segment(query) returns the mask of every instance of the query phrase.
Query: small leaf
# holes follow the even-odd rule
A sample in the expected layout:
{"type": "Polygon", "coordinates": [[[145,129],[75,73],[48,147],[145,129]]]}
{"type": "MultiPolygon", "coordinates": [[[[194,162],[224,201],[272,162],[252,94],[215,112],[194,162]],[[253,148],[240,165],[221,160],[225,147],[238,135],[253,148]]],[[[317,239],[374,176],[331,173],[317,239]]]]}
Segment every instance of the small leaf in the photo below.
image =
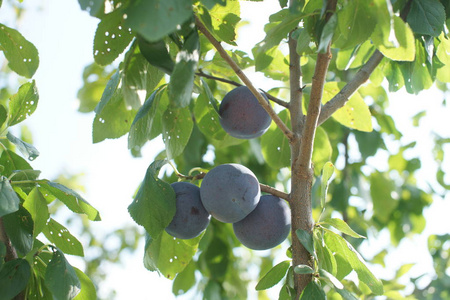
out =
{"type": "Polygon", "coordinates": [[[72,299],[79,293],[81,288],[81,284],[79,279],[73,267],[69,263],[66,259],[64,255],[59,249],[55,249],[52,257],[50,262],[48,263],[45,275],[45,283],[47,287],[52,293],[56,300],[68,300],[72,299]]]}
{"type": "Polygon", "coordinates": [[[17,251],[20,255],[25,256],[33,247],[33,230],[34,226],[32,218],[30,214],[23,206],[19,206],[19,210],[13,213],[3,216],[3,220],[5,229],[7,234],[10,239],[13,246],[17,251]]]}
{"type": "Polygon", "coordinates": [[[268,289],[272,287],[282,280],[286,275],[286,273],[290,266],[290,261],[286,260],[286,261],[281,262],[268,271],[259,281],[255,288],[258,291],[268,289]]]}
{"type": "Polygon", "coordinates": [[[331,162],[327,162],[324,166],[322,170],[321,183],[321,207],[323,208],[325,205],[327,192],[330,179],[334,172],[335,167],[334,166],[331,162]]]}
{"type": "Polygon", "coordinates": [[[2,176],[0,179],[0,217],[2,217],[8,214],[15,212],[19,209],[20,199],[14,191],[9,181],[6,177],[2,176]]]}
{"type": "Polygon", "coordinates": [[[38,157],[40,153],[39,152],[34,146],[28,143],[27,143],[16,137],[9,132],[8,131],[7,136],[8,140],[12,143],[16,145],[19,150],[23,155],[27,156],[30,161],[31,161],[38,157]]]}
{"type": "Polygon", "coordinates": [[[21,33],[14,29],[8,27],[0,23],[0,50],[2,50],[8,62],[8,66],[16,73],[27,78],[31,78],[35,73],[39,65],[39,59],[38,52],[35,46],[23,37],[21,33]]]}
{"type": "Polygon", "coordinates": [[[148,168],[143,182],[140,187],[133,202],[128,206],[128,210],[131,216],[136,223],[144,227],[145,229],[154,240],[158,239],[163,230],[168,226],[175,214],[176,207],[175,204],[175,193],[172,187],[167,183],[159,179],[158,176],[159,171],[166,161],[158,160],[152,163],[148,168]]]}
{"type": "Polygon", "coordinates": [[[355,238],[366,238],[363,236],[358,234],[350,228],[350,226],[344,221],[340,219],[334,218],[328,218],[319,223],[320,224],[326,224],[332,226],[342,232],[346,234],[355,238]]]}
{"type": "Polygon", "coordinates": [[[182,153],[189,140],[191,134],[193,129],[194,124],[192,118],[189,108],[173,108],[169,107],[164,114],[162,118],[163,132],[162,132],[168,158],[171,159],[176,157],[182,153]]]}
{"type": "Polygon", "coordinates": [[[53,219],[51,217],[43,231],[44,234],[50,242],[54,244],[58,248],[66,254],[81,256],[84,256],[83,246],[65,227],[53,219]]]}
{"type": "Polygon", "coordinates": [[[301,294],[299,300],[325,300],[327,299],[324,291],[321,286],[318,285],[315,281],[311,281],[306,287],[301,294]]]}
{"type": "Polygon", "coordinates": [[[306,265],[298,265],[294,267],[294,272],[298,274],[313,274],[314,272],[314,271],[310,266],[306,265]]]}
{"type": "Polygon", "coordinates": [[[443,30],[446,18],[445,9],[442,3],[438,0],[413,0],[411,6],[410,10],[407,17],[407,21],[415,33],[423,35],[428,35],[438,37],[443,30]]]}
{"type": "Polygon", "coordinates": [[[301,243],[305,248],[311,255],[314,255],[314,249],[313,238],[311,234],[304,230],[300,229],[298,229],[297,231],[296,229],[296,234],[301,243]]]}
{"type": "Polygon", "coordinates": [[[44,197],[36,186],[28,195],[24,201],[23,205],[28,211],[31,214],[34,224],[33,236],[36,237],[40,233],[41,233],[45,226],[49,217],[49,213],[47,203],[44,197]]]}
{"type": "Polygon", "coordinates": [[[332,40],[337,24],[337,15],[333,14],[329,19],[325,25],[322,32],[318,48],[318,52],[321,53],[326,53],[328,46],[332,40]]]}
{"type": "Polygon", "coordinates": [[[87,275],[77,268],[74,267],[75,272],[80,282],[81,286],[81,291],[77,294],[79,295],[75,296],[74,300],[96,300],[97,298],[97,294],[95,286],[91,280],[87,275]]]}
{"type": "Polygon", "coordinates": [[[31,275],[31,269],[29,263],[24,259],[15,259],[5,263],[0,270],[0,295],[1,299],[12,299],[25,289],[27,285],[31,275]]]}
{"type": "Polygon", "coordinates": [[[12,126],[19,123],[23,121],[35,111],[37,107],[39,97],[37,89],[34,81],[26,83],[19,88],[18,92],[11,97],[9,105],[8,126],[12,126]]]}

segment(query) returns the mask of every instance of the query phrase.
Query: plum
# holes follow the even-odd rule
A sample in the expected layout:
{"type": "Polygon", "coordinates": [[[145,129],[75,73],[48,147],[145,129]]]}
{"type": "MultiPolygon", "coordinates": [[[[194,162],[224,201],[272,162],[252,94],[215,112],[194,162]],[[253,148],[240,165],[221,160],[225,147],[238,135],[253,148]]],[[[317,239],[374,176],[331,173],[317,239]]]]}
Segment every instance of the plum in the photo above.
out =
{"type": "Polygon", "coordinates": [[[200,189],[201,200],[205,208],[213,217],[222,222],[227,223],[232,223],[240,221],[248,215],[258,204],[260,197],[260,188],[258,180],[251,170],[240,164],[223,164],[214,168],[207,173],[202,182],[200,189]]]}
{"type": "Polygon", "coordinates": [[[254,250],[264,250],[272,248],[280,244],[286,239],[289,234],[291,225],[290,210],[289,206],[281,199],[272,195],[263,195],[260,200],[256,208],[246,217],[242,220],[233,224],[234,233],[239,241],[245,246],[254,250]]]}
{"type": "Polygon", "coordinates": [[[200,235],[200,233],[206,229],[210,221],[210,215],[204,207],[200,199],[200,189],[196,185],[186,182],[176,182],[171,184],[176,194],[176,212],[170,224],[165,228],[166,232],[174,237],[182,239],[190,239],[200,235]]]}
{"type": "MultiPolygon", "coordinates": [[[[220,104],[219,108],[220,124],[227,133],[234,137],[242,139],[250,139],[258,137],[265,133],[269,127],[271,122],[271,118],[247,86],[240,86],[227,93],[220,104]]],[[[267,101],[268,101],[267,97],[262,93],[261,93],[267,101]]]]}

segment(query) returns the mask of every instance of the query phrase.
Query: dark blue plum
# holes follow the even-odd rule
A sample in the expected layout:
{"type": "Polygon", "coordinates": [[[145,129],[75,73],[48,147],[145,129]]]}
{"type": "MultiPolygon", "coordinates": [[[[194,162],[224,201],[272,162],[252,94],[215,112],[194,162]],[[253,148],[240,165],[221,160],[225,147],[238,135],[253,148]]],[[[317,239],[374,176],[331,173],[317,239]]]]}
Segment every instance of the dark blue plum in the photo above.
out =
{"type": "MultiPolygon", "coordinates": [[[[242,139],[250,139],[258,137],[265,133],[269,127],[271,122],[271,117],[260,104],[249,88],[245,86],[241,86],[234,89],[226,94],[219,106],[220,124],[227,133],[234,137],[242,139]]],[[[267,97],[262,93],[261,93],[267,101],[267,97]]]]}
{"type": "Polygon", "coordinates": [[[200,189],[201,200],[205,208],[213,217],[222,222],[229,223],[233,223],[241,220],[254,210],[258,203],[260,198],[260,187],[257,179],[253,172],[244,166],[237,164],[224,164],[214,168],[207,173],[202,182],[200,189]]]}
{"type": "Polygon", "coordinates": [[[206,210],[203,205],[200,198],[200,190],[196,185],[186,182],[176,182],[171,184],[176,194],[176,212],[171,222],[165,230],[169,234],[180,239],[190,239],[200,235],[200,233],[206,229],[210,221],[210,215],[206,210]]]}
{"type": "Polygon", "coordinates": [[[282,243],[288,236],[290,231],[291,224],[290,207],[281,199],[272,195],[263,195],[260,200],[258,205],[247,217],[233,225],[234,232],[238,240],[245,246],[254,250],[263,250],[270,249],[282,243]]]}

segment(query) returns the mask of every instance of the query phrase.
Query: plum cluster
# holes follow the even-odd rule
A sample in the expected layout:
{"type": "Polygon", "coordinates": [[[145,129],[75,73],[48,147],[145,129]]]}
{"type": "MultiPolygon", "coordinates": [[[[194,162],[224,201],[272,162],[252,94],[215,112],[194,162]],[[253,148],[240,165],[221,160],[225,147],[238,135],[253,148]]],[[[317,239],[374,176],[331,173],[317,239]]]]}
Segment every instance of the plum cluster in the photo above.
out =
{"type": "Polygon", "coordinates": [[[176,212],[172,221],[166,229],[169,234],[175,237],[185,239],[196,237],[208,226],[211,216],[224,223],[233,223],[233,229],[238,240],[248,248],[256,250],[263,250],[272,248],[278,245],[286,239],[290,231],[290,210],[288,205],[281,199],[272,195],[261,195],[259,182],[253,172],[244,166],[237,164],[226,164],[215,167],[207,173],[203,180],[200,188],[192,184],[184,182],[173,183],[172,186],[176,193],[176,212]]]}

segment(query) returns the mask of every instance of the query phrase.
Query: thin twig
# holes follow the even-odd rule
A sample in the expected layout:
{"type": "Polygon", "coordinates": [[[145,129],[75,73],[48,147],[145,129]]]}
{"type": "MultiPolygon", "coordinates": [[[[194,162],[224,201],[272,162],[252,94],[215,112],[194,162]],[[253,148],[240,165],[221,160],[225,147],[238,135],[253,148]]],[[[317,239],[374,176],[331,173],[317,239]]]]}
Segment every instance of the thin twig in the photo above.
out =
{"type": "Polygon", "coordinates": [[[199,31],[203,33],[206,37],[216,49],[221,56],[230,66],[236,74],[243,82],[252,92],[255,96],[261,105],[267,112],[286,137],[291,141],[294,139],[294,135],[292,132],[276,113],[269,103],[266,100],[259,92],[245,74],[231,57],[230,57],[222,46],[208,30],[200,20],[195,15],[195,22],[197,27],[199,31]]]}
{"type": "MultiPolygon", "coordinates": [[[[205,73],[200,69],[195,75],[222,82],[227,83],[238,87],[243,85],[239,83],[232,80],[227,79],[210,75],[205,73]]],[[[267,97],[270,100],[276,103],[281,106],[286,107],[284,108],[289,108],[289,103],[276,97],[261,89],[267,97]]]]}

